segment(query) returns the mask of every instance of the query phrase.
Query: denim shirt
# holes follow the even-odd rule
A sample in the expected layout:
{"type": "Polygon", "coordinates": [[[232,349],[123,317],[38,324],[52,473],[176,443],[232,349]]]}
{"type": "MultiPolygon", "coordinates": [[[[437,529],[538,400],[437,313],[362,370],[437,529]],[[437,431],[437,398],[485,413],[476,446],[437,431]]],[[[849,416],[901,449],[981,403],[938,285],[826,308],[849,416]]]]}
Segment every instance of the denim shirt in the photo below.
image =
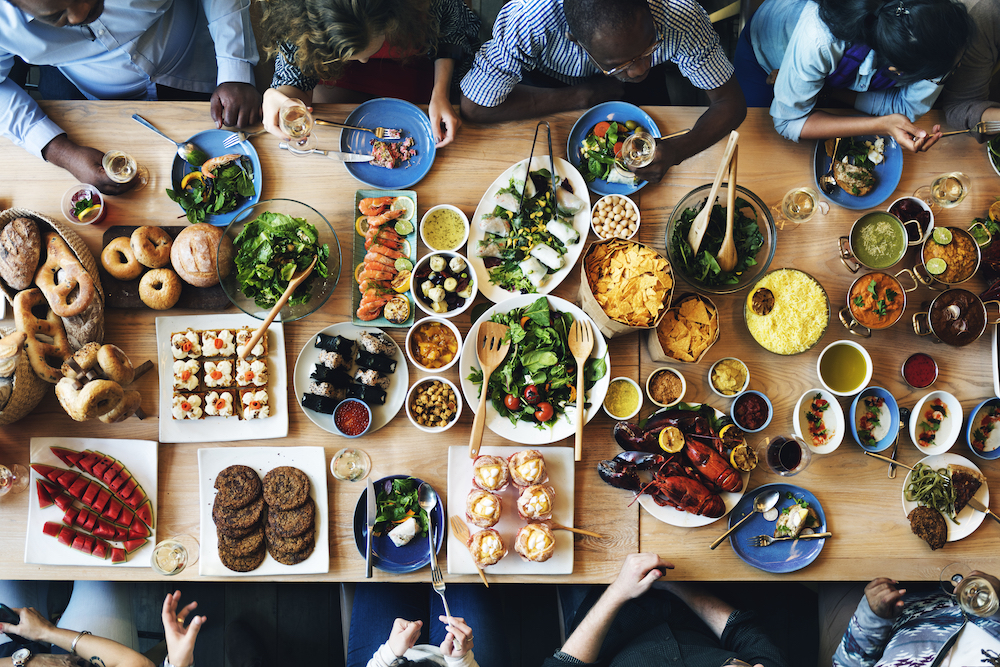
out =
{"type": "MultiPolygon", "coordinates": [[[[798,141],[805,123],[814,108],[827,76],[834,72],[849,44],[835,38],[820,18],[818,4],[812,0],[766,0],[755,14],[750,25],[750,38],[757,61],[765,71],[780,70],[774,85],[774,97],[770,111],[776,130],[784,137],[798,141]]],[[[855,103],[855,109],[874,116],[881,116],[897,113],[903,114],[912,122],[929,110],[943,87],[929,81],[920,81],[901,87],[868,91],[876,70],[873,51],[861,64],[850,90],[858,92],[855,103]]]]}

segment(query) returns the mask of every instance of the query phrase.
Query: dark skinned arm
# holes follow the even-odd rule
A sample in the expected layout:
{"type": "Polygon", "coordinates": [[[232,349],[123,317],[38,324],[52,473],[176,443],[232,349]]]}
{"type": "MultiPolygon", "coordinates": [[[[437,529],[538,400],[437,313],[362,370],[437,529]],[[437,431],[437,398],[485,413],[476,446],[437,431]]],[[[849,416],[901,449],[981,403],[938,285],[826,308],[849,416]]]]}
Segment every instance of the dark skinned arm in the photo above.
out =
{"type": "Polygon", "coordinates": [[[484,107],[473,102],[463,94],[461,98],[461,109],[463,117],[471,122],[484,124],[537,117],[575,109],[585,109],[605,101],[621,99],[624,85],[614,77],[596,76],[580,84],[561,88],[544,88],[518,84],[501,104],[494,107],[484,107]]]}
{"type": "Polygon", "coordinates": [[[66,134],[61,134],[52,139],[42,150],[42,157],[47,161],[68,171],[82,183],[88,183],[97,187],[102,193],[112,195],[122,194],[135,186],[137,179],[133,179],[127,183],[118,183],[110,180],[102,166],[103,152],[91,147],[81,146],[70,140],[66,134]]]}
{"type": "Polygon", "coordinates": [[[652,164],[635,171],[636,175],[653,183],[658,183],[670,168],[715,144],[743,122],[746,116],[746,103],[735,77],[731,77],[727,82],[718,88],[705,91],[710,101],[706,110],[687,134],[668,140],[657,140],[657,148],[652,164]]]}

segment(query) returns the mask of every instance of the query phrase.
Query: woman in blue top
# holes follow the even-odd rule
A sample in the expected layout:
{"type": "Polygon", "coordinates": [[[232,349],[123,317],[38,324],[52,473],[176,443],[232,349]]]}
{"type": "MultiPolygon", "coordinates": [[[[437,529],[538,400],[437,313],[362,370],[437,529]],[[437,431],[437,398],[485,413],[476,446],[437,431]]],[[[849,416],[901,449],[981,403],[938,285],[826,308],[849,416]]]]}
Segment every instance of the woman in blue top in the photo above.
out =
{"type": "Polygon", "coordinates": [[[944,79],[955,69],[973,30],[965,5],[953,0],[766,0],[743,30],[736,52],[735,72],[749,106],[769,106],[778,133],[792,140],[889,133],[899,144],[915,152],[928,149],[941,135],[937,125],[930,134],[912,124],[935,102],[944,79]],[[868,116],[842,116],[815,110],[816,106],[851,106],[868,116]]]}

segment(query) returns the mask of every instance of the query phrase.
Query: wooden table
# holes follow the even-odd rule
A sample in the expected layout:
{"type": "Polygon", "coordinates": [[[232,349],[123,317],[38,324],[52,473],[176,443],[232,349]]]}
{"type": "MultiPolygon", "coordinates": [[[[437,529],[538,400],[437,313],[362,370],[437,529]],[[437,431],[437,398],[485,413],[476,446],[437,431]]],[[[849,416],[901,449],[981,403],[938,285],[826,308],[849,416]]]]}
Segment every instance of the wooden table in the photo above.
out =
{"type": "MultiPolygon", "coordinates": [[[[790,577],[807,580],[862,580],[877,575],[935,580],[941,565],[962,557],[989,571],[1000,571],[992,546],[1000,528],[988,520],[973,536],[933,554],[910,533],[899,502],[902,476],[888,481],[883,465],[861,454],[855,443],[845,442],[834,454],[820,458],[794,480],[820,497],[835,535],[815,563],[790,577]]],[[[707,545],[724,529],[725,520],[696,530],[667,526],[629,503],[629,493],[606,486],[596,474],[596,463],[620,451],[610,434],[613,422],[602,413],[587,426],[584,460],[576,466],[576,524],[606,535],[604,539],[575,538],[575,574],[564,577],[516,577],[517,581],[611,582],[625,554],[639,550],[654,550],[677,565],[674,578],[700,580],[768,579],[772,576],[742,563],[727,546],[710,553],[707,545]]],[[[154,180],[145,190],[111,199],[106,223],[78,229],[96,257],[106,224],[175,224],[178,209],[164,194],[173,153],[165,143],[128,118],[136,110],[171,136],[186,137],[211,126],[205,104],[51,102],[42,104],[79,144],[127,150],[151,170],[154,180]]],[[[727,411],[729,403],[714,396],[706,386],[707,369],[715,359],[731,355],[748,361],[754,386],[769,394],[777,413],[768,432],[790,431],[793,404],[804,390],[817,384],[815,365],[820,347],[848,333],[834,321],[816,350],[788,359],[762,351],[750,338],[742,322],[741,296],[717,297],[722,323],[722,338],[699,365],[677,365],[688,380],[687,400],[702,400],[727,411]]],[[[535,122],[463,127],[458,142],[438,152],[434,170],[416,186],[420,213],[436,203],[453,203],[471,215],[487,186],[514,161],[528,155],[535,122]]],[[[903,359],[916,348],[932,352],[942,368],[936,388],[956,393],[966,410],[992,393],[988,338],[960,351],[917,338],[903,321],[865,344],[877,362],[873,382],[889,388],[904,405],[912,406],[918,396],[903,384],[898,371],[903,359]]],[[[310,423],[289,391],[290,430],[288,440],[205,444],[166,444],[159,447],[159,536],[198,532],[197,450],[202,447],[296,444],[325,446],[328,459],[344,442],[310,423]]],[[[282,197],[304,200],[331,220],[349,257],[355,190],[363,187],[333,161],[290,157],[268,137],[254,140],[265,171],[262,199],[282,197]]],[[[752,110],[741,129],[740,182],[771,204],[788,189],[811,181],[812,143],[797,145],[777,138],[765,110],[752,110]]],[[[444,490],[448,445],[466,445],[473,415],[466,409],[457,426],[432,443],[400,414],[385,429],[358,442],[372,455],[374,477],[398,473],[416,474],[444,490]]],[[[0,439],[0,462],[28,463],[28,439],[33,436],[157,438],[156,378],[152,372],[139,381],[149,419],[117,425],[71,422],[51,395],[26,419],[3,429],[0,439]]],[[[825,286],[835,307],[840,305],[853,278],[841,265],[835,253],[836,236],[846,233],[856,214],[836,207],[828,215],[795,229],[782,230],[772,267],[793,266],[808,270],[825,286]]],[[[995,181],[983,148],[964,135],[945,140],[928,155],[908,155],[898,194],[909,193],[945,169],[959,169],[973,176],[972,195],[960,206],[938,217],[945,224],[967,224],[993,201],[995,181]]],[[[22,563],[28,493],[0,500],[0,558],[6,578],[47,578],[156,579],[148,569],[39,567],[22,563]]],[[[75,181],[69,173],[30,157],[7,142],[0,142],[0,159],[18,169],[0,187],[0,206],[25,207],[59,219],[59,198],[75,181]]],[[[723,147],[718,145],[673,169],[661,185],[647,187],[638,196],[642,217],[640,240],[663,250],[665,223],[675,203],[690,190],[712,179],[723,147]]],[[[362,486],[329,479],[331,561],[329,575],[287,577],[291,580],[363,580],[365,567],[354,546],[352,516],[362,486]]],[[[287,368],[315,332],[335,322],[350,321],[350,277],[345,264],[341,286],[322,309],[305,320],[285,325],[287,368]]],[[[155,358],[154,314],[150,311],[112,311],[108,311],[106,340],[120,345],[134,359],[155,358]]],[[[644,381],[654,367],[638,335],[610,340],[612,373],[644,381]]],[[[663,133],[691,126],[702,110],[694,108],[649,108],[663,133]]],[[[550,116],[557,155],[579,113],[550,116]]],[[[578,273],[556,289],[554,294],[577,301],[578,273]]],[[[427,581],[427,569],[401,577],[375,572],[379,580],[427,581]]],[[[334,148],[338,131],[320,127],[319,145],[334,148]]],[[[921,456],[907,441],[900,447],[900,460],[912,464],[921,456]]],[[[761,469],[753,474],[750,487],[779,480],[761,469]]],[[[324,117],[345,116],[351,107],[322,108],[324,117]]],[[[907,318],[930,293],[923,289],[912,298],[907,318]]],[[[510,444],[487,430],[484,445],[510,444]]],[[[995,480],[997,465],[976,461],[995,480]]],[[[455,322],[465,334],[471,323],[467,314],[455,322]]],[[[455,381],[460,375],[455,367],[447,373],[455,381]]],[[[902,265],[916,261],[912,250],[902,265]]],[[[406,330],[394,330],[400,343],[406,330]]],[[[179,576],[196,578],[196,569],[179,576]]]]}

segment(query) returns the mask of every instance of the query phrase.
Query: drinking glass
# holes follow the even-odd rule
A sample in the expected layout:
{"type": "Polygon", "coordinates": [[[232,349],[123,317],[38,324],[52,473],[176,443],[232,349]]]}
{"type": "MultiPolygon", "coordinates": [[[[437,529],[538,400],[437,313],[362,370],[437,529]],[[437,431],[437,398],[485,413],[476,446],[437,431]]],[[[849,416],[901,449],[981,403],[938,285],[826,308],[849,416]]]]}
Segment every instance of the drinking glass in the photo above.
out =
{"type": "Polygon", "coordinates": [[[720,667],[752,667],[751,664],[734,657],[730,659],[725,663],[720,667]]]}
{"type": "Polygon", "coordinates": [[[969,193],[971,182],[970,178],[963,173],[955,171],[942,174],[935,178],[931,185],[919,188],[914,192],[914,196],[922,200],[931,208],[933,213],[942,208],[951,208],[961,203],[969,193]]]}
{"type": "Polygon", "coordinates": [[[811,463],[811,452],[805,441],[794,435],[782,435],[771,437],[765,437],[757,450],[758,460],[763,460],[772,472],[782,476],[792,476],[801,472],[811,463]]]}
{"type": "Polygon", "coordinates": [[[151,556],[151,565],[153,570],[159,574],[166,576],[177,575],[187,567],[195,564],[199,557],[199,544],[196,538],[190,535],[185,534],[163,540],[155,546],[151,556]]]}
{"type": "Polygon", "coordinates": [[[310,151],[314,146],[314,141],[311,135],[314,124],[313,118],[305,104],[300,100],[293,98],[289,98],[282,103],[279,110],[279,127],[290,139],[290,146],[294,151],[310,151]]]}
{"type": "Polygon", "coordinates": [[[787,192],[780,203],[771,207],[771,211],[774,215],[776,225],[781,230],[786,223],[798,224],[806,222],[813,218],[817,211],[824,215],[828,212],[829,206],[825,201],[821,200],[816,190],[808,186],[800,186],[792,189],[787,192]]]}
{"type": "Polygon", "coordinates": [[[344,448],[337,452],[331,460],[331,473],[337,479],[343,481],[359,481],[365,479],[371,470],[371,461],[369,456],[364,450],[353,448],[344,448]]]}
{"type": "Polygon", "coordinates": [[[16,464],[12,464],[8,466],[0,465],[0,497],[10,493],[19,493],[25,490],[29,484],[30,478],[27,470],[24,465],[16,464]]]}
{"type": "Polygon", "coordinates": [[[988,617],[994,615],[1000,608],[1000,597],[988,580],[981,576],[972,574],[972,570],[968,564],[960,562],[956,562],[948,564],[941,570],[940,581],[942,589],[946,593],[957,598],[959,605],[966,614],[982,617],[988,617]]]}
{"type": "Polygon", "coordinates": [[[149,171],[143,166],[138,164],[132,156],[120,150],[113,150],[103,154],[102,165],[108,177],[116,183],[128,183],[134,179],[136,183],[132,189],[137,192],[147,185],[149,178],[149,171]]]}

